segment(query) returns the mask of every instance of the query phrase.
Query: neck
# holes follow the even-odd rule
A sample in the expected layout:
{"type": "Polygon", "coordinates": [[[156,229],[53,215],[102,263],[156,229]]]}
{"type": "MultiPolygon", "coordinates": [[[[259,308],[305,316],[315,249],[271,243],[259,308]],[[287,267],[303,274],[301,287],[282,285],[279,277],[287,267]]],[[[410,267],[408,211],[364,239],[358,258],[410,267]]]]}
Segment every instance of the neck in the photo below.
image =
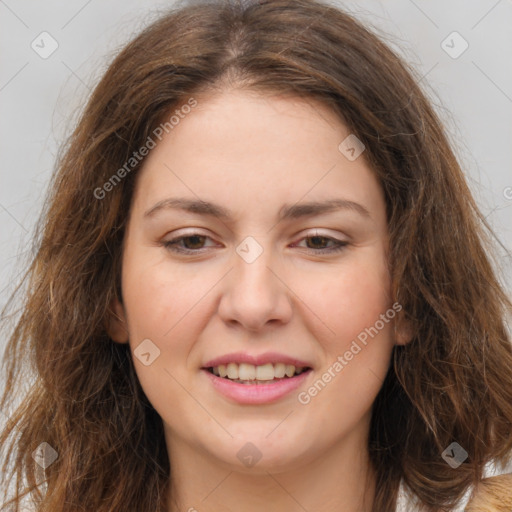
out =
{"type": "Polygon", "coordinates": [[[366,438],[361,438],[359,433],[354,432],[334,446],[312,458],[306,454],[276,470],[276,465],[265,466],[262,460],[250,469],[228,464],[200,451],[196,447],[167,440],[171,466],[171,479],[169,489],[170,512],[236,512],[281,512],[285,510],[292,512],[302,512],[309,510],[356,512],[371,512],[375,487],[375,474],[369,462],[366,438]]]}

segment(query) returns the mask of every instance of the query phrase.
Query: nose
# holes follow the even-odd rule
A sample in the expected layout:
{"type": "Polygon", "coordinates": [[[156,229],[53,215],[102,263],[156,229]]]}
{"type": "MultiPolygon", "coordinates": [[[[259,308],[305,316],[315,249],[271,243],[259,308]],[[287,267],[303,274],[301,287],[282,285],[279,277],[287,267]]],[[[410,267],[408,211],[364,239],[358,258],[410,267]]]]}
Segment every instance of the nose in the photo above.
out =
{"type": "Polygon", "coordinates": [[[270,249],[261,247],[263,252],[255,259],[242,257],[243,253],[234,252],[233,259],[234,268],[223,281],[222,297],[219,304],[218,313],[222,320],[228,324],[241,326],[250,331],[260,331],[267,325],[287,324],[290,320],[292,313],[291,292],[287,285],[284,273],[281,266],[277,264],[277,259],[270,249]]]}

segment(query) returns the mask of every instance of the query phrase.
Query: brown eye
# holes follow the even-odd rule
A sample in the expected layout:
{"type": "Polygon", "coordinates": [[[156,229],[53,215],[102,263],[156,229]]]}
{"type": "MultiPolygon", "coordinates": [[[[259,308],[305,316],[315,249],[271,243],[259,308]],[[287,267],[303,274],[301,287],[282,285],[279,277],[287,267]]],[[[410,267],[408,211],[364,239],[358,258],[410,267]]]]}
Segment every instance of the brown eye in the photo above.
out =
{"type": "Polygon", "coordinates": [[[348,244],[348,242],[340,240],[334,238],[315,234],[304,237],[301,241],[306,241],[306,250],[322,253],[329,253],[342,251],[348,244]],[[329,242],[333,245],[328,246],[329,242]]]}
{"type": "Polygon", "coordinates": [[[202,249],[206,247],[202,246],[209,237],[205,235],[197,234],[184,235],[167,241],[162,242],[162,244],[165,248],[170,250],[174,252],[183,253],[198,253],[202,249]]]}
{"type": "Polygon", "coordinates": [[[309,237],[306,237],[306,240],[311,241],[314,247],[309,247],[309,243],[307,248],[318,249],[326,249],[325,244],[327,244],[330,240],[332,240],[327,237],[319,236],[313,236],[309,237]],[[318,245],[322,245],[324,247],[318,247],[318,245]]]}

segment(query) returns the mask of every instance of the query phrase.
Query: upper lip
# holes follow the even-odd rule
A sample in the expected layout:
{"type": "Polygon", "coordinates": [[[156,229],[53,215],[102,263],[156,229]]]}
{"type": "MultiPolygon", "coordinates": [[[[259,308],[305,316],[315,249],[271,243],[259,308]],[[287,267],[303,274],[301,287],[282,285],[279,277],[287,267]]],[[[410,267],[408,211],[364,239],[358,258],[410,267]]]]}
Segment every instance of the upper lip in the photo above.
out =
{"type": "Polygon", "coordinates": [[[245,363],[259,366],[270,363],[274,364],[279,363],[287,364],[302,368],[307,367],[311,367],[310,363],[282,354],[274,352],[269,352],[257,355],[253,355],[243,352],[238,352],[234,353],[226,354],[208,361],[203,366],[203,368],[210,368],[217,367],[220,365],[226,365],[230,363],[245,363]]]}

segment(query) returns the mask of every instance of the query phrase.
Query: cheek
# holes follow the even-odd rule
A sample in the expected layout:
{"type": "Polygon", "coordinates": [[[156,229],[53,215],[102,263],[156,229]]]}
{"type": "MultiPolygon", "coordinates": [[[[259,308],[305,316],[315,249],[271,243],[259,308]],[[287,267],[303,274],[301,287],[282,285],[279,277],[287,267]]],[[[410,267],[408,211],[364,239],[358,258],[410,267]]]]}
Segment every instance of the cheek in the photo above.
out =
{"type": "Polygon", "coordinates": [[[126,305],[130,333],[146,336],[151,334],[161,340],[179,322],[194,314],[193,306],[199,302],[211,286],[207,279],[199,277],[197,272],[192,269],[178,269],[169,264],[164,255],[156,258],[153,248],[146,251],[140,250],[131,254],[127,254],[123,263],[123,295],[126,305]]]}
{"type": "Polygon", "coordinates": [[[127,258],[123,270],[123,296],[126,308],[131,348],[133,352],[144,339],[150,339],[160,351],[158,358],[152,363],[150,375],[145,371],[146,367],[140,365],[134,357],[136,368],[143,386],[150,377],[156,375],[155,369],[167,370],[182,381],[187,371],[189,354],[205,326],[211,313],[208,300],[208,293],[218,279],[217,275],[209,277],[191,268],[178,270],[163,259],[158,261],[146,259],[142,251],[138,254],[127,258]]]}
{"type": "MultiPolygon", "coordinates": [[[[346,346],[364,330],[374,325],[377,320],[391,307],[389,275],[384,262],[376,255],[368,254],[368,257],[346,262],[334,271],[330,271],[323,276],[315,275],[302,280],[299,293],[304,303],[316,314],[308,317],[320,319],[321,323],[315,322],[318,341],[322,342],[328,351],[344,351],[346,346]]],[[[392,325],[390,321],[384,328],[381,327],[383,337],[388,336],[392,325]]]]}
{"type": "Polygon", "coordinates": [[[211,311],[207,311],[207,294],[219,276],[212,276],[211,280],[203,275],[199,276],[191,270],[175,270],[165,260],[151,261],[140,250],[139,254],[126,256],[123,268],[123,294],[127,316],[131,350],[138,379],[149,400],[161,416],[165,417],[169,410],[179,411],[184,418],[195,410],[189,396],[185,390],[189,378],[190,368],[188,364],[190,352],[205,326],[211,311]],[[157,357],[147,366],[137,358],[137,348],[143,341],[149,339],[157,348],[157,357]]]}
{"type": "Polygon", "coordinates": [[[385,265],[363,265],[352,266],[349,272],[343,274],[337,281],[333,282],[323,296],[328,313],[325,320],[337,334],[323,338],[326,357],[326,367],[337,376],[331,379],[330,390],[331,398],[341,406],[340,410],[351,411],[354,419],[365,413],[372,404],[383,382],[389,366],[391,352],[394,344],[393,329],[395,313],[389,296],[390,284],[385,265]]]}
{"type": "Polygon", "coordinates": [[[355,418],[369,408],[382,384],[389,366],[391,352],[394,344],[393,329],[395,313],[390,296],[390,281],[385,262],[377,253],[368,252],[367,258],[360,257],[340,266],[337,272],[316,281],[311,278],[302,286],[304,301],[317,314],[321,321],[314,320],[314,315],[309,315],[311,322],[308,328],[313,332],[324,353],[323,366],[320,377],[323,383],[319,383],[318,389],[322,389],[324,383],[330,389],[321,392],[326,400],[317,400],[317,407],[323,404],[336,403],[353,412],[355,418]]]}
{"type": "Polygon", "coordinates": [[[330,285],[328,290],[320,296],[324,307],[322,319],[336,334],[329,332],[323,327],[322,336],[318,330],[315,337],[322,347],[324,355],[323,363],[310,387],[298,397],[300,403],[304,405],[310,426],[321,429],[326,440],[331,440],[352,430],[362,421],[368,421],[371,408],[382,385],[388,370],[393,346],[393,318],[396,314],[389,301],[384,281],[374,274],[368,272],[351,276],[330,285]],[[387,321],[382,320],[382,314],[387,321]]]}

